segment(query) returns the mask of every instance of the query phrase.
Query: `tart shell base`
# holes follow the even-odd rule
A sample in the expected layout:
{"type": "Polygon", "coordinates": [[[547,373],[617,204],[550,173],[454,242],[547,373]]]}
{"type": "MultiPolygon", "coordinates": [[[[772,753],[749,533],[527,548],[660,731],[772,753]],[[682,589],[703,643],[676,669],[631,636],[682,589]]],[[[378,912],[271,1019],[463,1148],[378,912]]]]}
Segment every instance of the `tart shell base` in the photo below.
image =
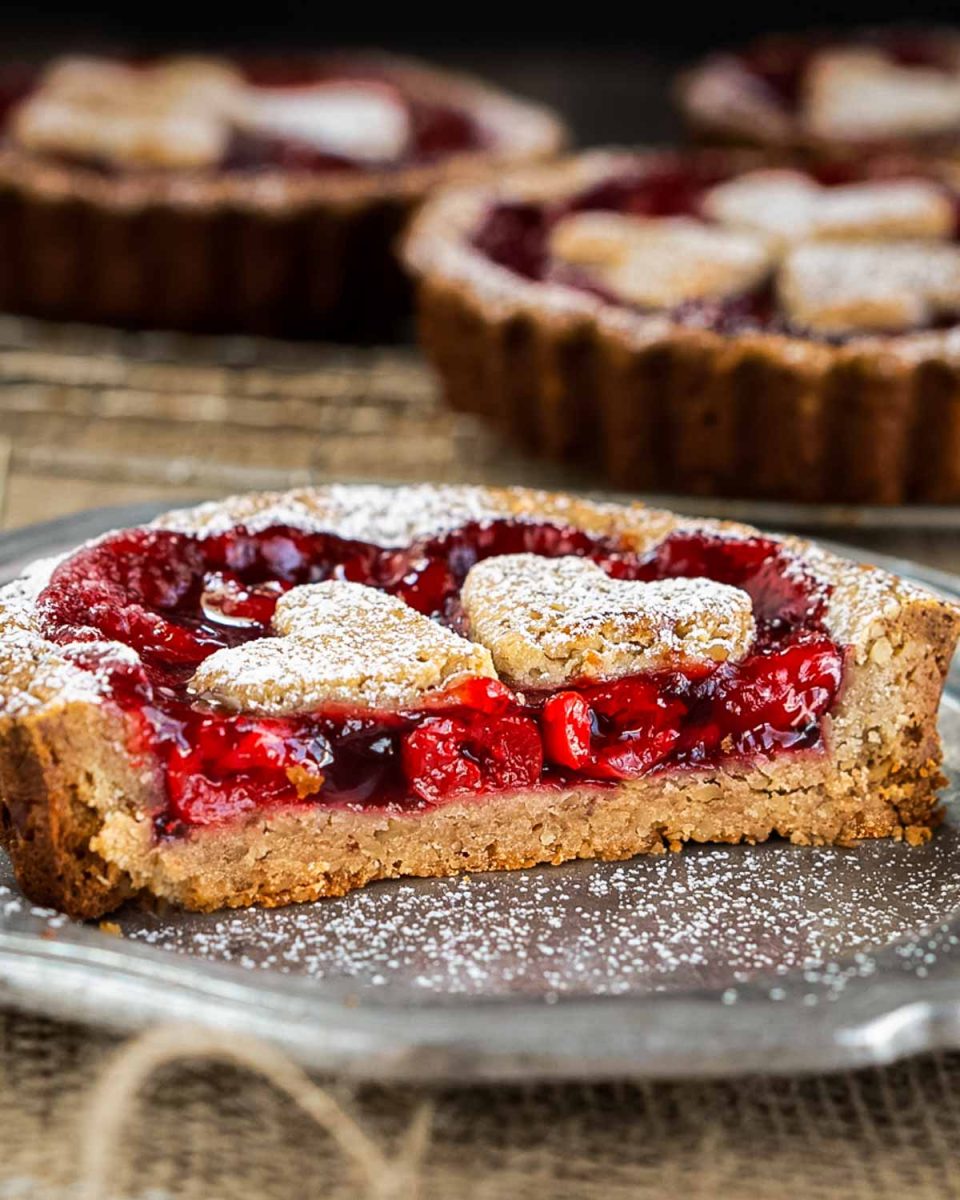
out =
{"type": "Polygon", "coordinates": [[[771,761],[733,762],[718,768],[670,771],[611,786],[544,787],[455,801],[412,814],[303,806],[263,811],[225,825],[194,829],[177,838],[157,839],[152,818],[164,802],[157,775],[129,755],[125,718],[108,706],[75,702],[0,721],[0,789],[4,811],[4,839],[21,886],[31,899],[83,919],[102,915],[138,893],[198,911],[255,904],[271,906],[343,894],[374,880],[526,867],[581,858],[619,859],[681,847],[684,842],[756,843],[778,835],[800,844],[851,844],[862,838],[891,837],[918,844],[940,820],[936,791],[943,782],[935,717],[956,634],[956,616],[944,606],[924,604],[901,616],[895,626],[878,620],[875,645],[895,646],[891,657],[871,650],[864,666],[851,664],[841,707],[825,729],[826,750],[792,753],[771,761]]]}
{"type": "Polygon", "coordinates": [[[473,116],[489,143],[387,168],[310,171],[269,164],[254,170],[104,172],[75,162],[32,154],[6,139],[0,150],[0,248],[4,264],[0,286],[0,308],[40,317],[129,327],[313,337],[366,341],[395,336],[399,319],[410,314],[410,289],[395,253],[397,240],[415,208],[440,184],[486,179],[503,165],[535,162],[555,155],[566,141],[564,126],[549,112],[468,77],[390,55],[324,55],[319,62],[362,73],[371,70],[397,84],[410,98],[452,105],[473,116]]]}
{"type": "Polygon", "coordinates": [[[6,265],[0,284],[0,308],[47,319],[74,320],[133,328],[166,328],[209,333],[225,332],[370,340],[394,334],[410,303],[409,287],[393,255],[393,246],[411,212],[414,201],[399,197],[368,198],[359,208],[338,210],[322,203],[275,213],[186,205],[159,204],[142,208],[108,207],[74,195],[40,197],[0,175],[0,240],[6,265]]]}
{"type": "Polygon", "coordinates": [[[952,503],[960,502],[960,364],[936,351],[909,357],[854,344],[842,349],[807,343],[791,352],[780,338],[755,334],[726,339],[704,330],[677,330],[638,338],[631,327],[569,314],[560,319],[486,302],[483,292],[425,272],[419,285],[420,337],[453,409],[485,417],[530,453],[591,467],[619,489],[789,500],[889,504],[909,502],[952,503]]]}

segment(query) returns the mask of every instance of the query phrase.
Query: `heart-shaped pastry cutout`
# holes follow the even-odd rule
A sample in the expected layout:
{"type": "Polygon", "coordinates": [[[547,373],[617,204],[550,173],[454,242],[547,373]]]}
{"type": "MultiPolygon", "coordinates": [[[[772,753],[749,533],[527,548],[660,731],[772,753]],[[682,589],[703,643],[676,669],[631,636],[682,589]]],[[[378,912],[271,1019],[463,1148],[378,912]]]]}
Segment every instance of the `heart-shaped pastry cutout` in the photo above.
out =
{"type": "Polygon", "coordinates": [[[796,248],[785,257],[778,279],[779,301],[793,326],[827,335],[841,335],[859,332],[897,332],[930,324],[939,317],[960,313],[960,246],[909,242],[872,244],[811,242],[796,248]]]}
{"type": "Polygon", "coordinates": [[[260,714],[281,715],[346,705],[387,711],[417,705],[469,678],[496,677],[489,652],[415,611],[399,599],[371,587],[340,580],[294,587],[278,601],[272,622],[274,635],[215,652],[200,665],[189,684],[192,695],[234,710],[260,714]]]}
{"type": "Polygon", "coordinates": [[[10,121],[11,136],[21,145],[37,153],[63,154],[136,168],[197,168],[213,165],[222,159],[230,133],[228,114],[243,83],[239,74],[223,63],[199,58],[170,59],[153,66],[136,67],[95,59],[67,58],[54,63],[36,90],[14,109],[10,121]]]}
{"type": "Polygon", "coordinates": [[[568,557],[549,559],[525,553],[487,559],[471,568],[460,596],[471,637],[489,650],[501,679],[514,686],[533,688],[550,687],[588,679],[611,679],[648,671],[679,669],[694,671],[744,657],[756,634],[750,597],[743,591],[705,578],[675,578],[650,582],[614,580],[588,558],[568,557]]]}
{"type": "Polygon", "coordinates": [[[960,126],[960,76],[924,66],[901,66],[880,52],[867,49],[840,49],[825,51],[815,56],[807,72],[803,108],[805,123],[812,133],[823,137],[863,140],[930,135],[954,131],[960,126]]]}
{"type": "Polygon", "coordinates": [[[786,243],[810,239],[945,239],[952,238],[955,226],[954,207],[944,190],[926,180],[885,180],[868,183],[825,187],[798,171],[770,169],[750,172],[710,189],[701,205],[705,215],[721,223],[766,234],[786,243]]]}
{"type": "Polygon", "coordinates": [[[608,212],[587,212],[564,217],[553,227],[549,247],[554,260],[586,273],[615,295],[641,307],[670,308],[689,300],[717,300],[750,290],[764,280],[773,265],[772,245],[766,237],[752,232],[719,228],[691,218],[644,218],[608,212]]]}
{"type": "Polygon", "coordinates": [[[396,90],[385,84],[346,81],[325,83],[307,87],[271,89],[248,88],[238,109],[238,124],[253,131],[295,141],[323,152],[372,163],[397,161],[407,151],[412,131],[409,115],[396,90]]]}

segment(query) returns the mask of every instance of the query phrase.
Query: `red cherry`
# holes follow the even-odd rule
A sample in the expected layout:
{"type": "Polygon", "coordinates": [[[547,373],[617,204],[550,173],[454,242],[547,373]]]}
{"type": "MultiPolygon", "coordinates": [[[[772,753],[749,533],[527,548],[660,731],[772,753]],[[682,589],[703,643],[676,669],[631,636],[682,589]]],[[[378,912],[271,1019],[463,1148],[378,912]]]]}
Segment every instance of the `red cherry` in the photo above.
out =
{"type": "Polygon", "coordinates": [[[265,628],[269,626],[278,600],[292,586],[291,582],[283,580],[269,580],[259,584],[245,585],[236,573],[215,571],[207,574],[204,580],[200,604],[204,614],[214,621],[253,623],[265,628]]]}
{"type": "Polygon", "coordinates": [[[592,760],[592,716],[590,708],[583,696],[573,692],[565,692],[552,696],[545,704],[542,711],[545,756],[554,763],[576,770],[587,766],[592,760]]]}
{"type": "Polygon", "coordinates": [[[401,580],[396,589],[398,595],[409,605],[418,611],[427,615],[441,613],[449,596],[457,591],[457,583],[445,562],[440,559],[434,559],[415,565],[401,580]]]}
{"type": "Polygon", "coordinates": [[[501,714],[516,703],[516,697],[507,686],[495,679],[478,677],[464,681],[442,694],[439,701],[445,707],[462,707],[490,714],[501,714]]]}
{"type": "Polygon", "coordinates": [[[82,669],[95,673],[105,679],[111,691],[127,703],[134,701],[149,703],[152,699],[153,691],[142,664],[125,656],[115,648],[101,643],[92,645],[87,642],[64,647],[64,657],[82,669]]]}
{"type": "Polygon", "coordinates": [[[681,701],[666,697],[654,679],[629,678],[612,683],[586,688],[583,693],[567,692],[551,697],[543,707],[544,743],[548,759],[558,765],[597,779],[621,779],[634,777],[644,773],[668,755],[678,740],[686,707],[681,701]]]}
{"type": "Polygon", "coordinates": [[[469,736],[469,729],[465,722],[449,717],[429,718],[403,739],[401,752],[404,770],[413,790],[424,799],[437,800],[453,792],[479,790],[483,778],[479,765],[466,756],[466,746],[469,736]]]}
{"type": "Polygon", "coordinates": [[[261,807],[268,798],[266,790],[256,778],[237,776],[227,786],[217,780],[213,780],[193,769],[171,772],[168,784],[169,797],[173,813],[179,821],[191,826],[208,826],[226,821],[261,807]]]}
{"type": "Polygon", "coordinates": [[[829,707],[839,688],[844,659],[838,648],[824,638],[815,642],[794,644],[785,649],[756,656],[722,677],[716,699],[722,722],[730,732],[743,732],[764,724],[775,730],[789,730],[811,725],[829,707]]]}
{"type": "Polygon", "coordinates": [[[494,788],[523,787],[533,786],[539,779],[543,764],[543,750],[539,732],[534,720],[518,715],[487,721],[479,719],[474,723],[472,751],[480,754],[486,784],[494,788]]]}
{"type": "Polygon", "coordinates": [[[477,792],[485,788],[492,789],[532,786],[538,780],[542,767],[542,748],[536,724],[528,718],[520,716],[506,716],[487,720],[480,718],[470,721],[449,717],[428,718],[403,738],[401,749],[404,771],[410,786],[417,795],[432,802],[459,792],[477,792]]]}
{"type": "Polygon", "coordinates": [[[620,738],[603,747],[598,753],[590,771],[601,779],[630,779],[644,774],[669,754],[679,739],[680,733],[679,728],[666,728],[654,731],[629,731],[620,738]]]}

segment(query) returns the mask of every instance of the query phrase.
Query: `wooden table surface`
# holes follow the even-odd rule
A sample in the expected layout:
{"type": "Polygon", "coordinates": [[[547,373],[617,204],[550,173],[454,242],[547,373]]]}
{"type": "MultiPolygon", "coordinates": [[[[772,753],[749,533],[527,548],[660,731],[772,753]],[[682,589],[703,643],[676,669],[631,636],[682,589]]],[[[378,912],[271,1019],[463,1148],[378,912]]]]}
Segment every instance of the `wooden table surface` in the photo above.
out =
{"type": "MultiPolygon", "coordinates": [[[[433,378],[412,347],[366,349],[160,334],[126,334],[0,317],[0,526],[11,529],[93,507],[151,500],[171,504],[244,490],[336,480],[488,482],[593,489],[603,484],[577,465],[548,464],[523,458],[475,419],[446,410],[433,378]]],[[[864,514],[808,512],[804,518],[788,511],[686,499],[685,511],[730,515],[776,527],[789,526],[960,572],[960,513],[938,512],[939,530],[901,510],[863,524],[864,514]]]]}

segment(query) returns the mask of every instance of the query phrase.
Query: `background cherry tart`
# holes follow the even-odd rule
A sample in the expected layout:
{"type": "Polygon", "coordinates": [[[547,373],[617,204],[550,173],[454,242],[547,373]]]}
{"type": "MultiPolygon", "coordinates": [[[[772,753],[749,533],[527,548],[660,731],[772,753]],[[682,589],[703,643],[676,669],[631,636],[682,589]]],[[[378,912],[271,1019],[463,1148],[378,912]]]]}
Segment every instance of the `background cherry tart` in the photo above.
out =
{"type": "Polygon", "coordinates": [[[765,37],[739,50],[713,54],[680,76],[675,92],[683,115],[693,134],[703,140],[803,153],[821,158],[856,158],[864,152],[934,151],[948,154],[960,149],[960,36],[955,29],[892,28],[835,34],[786,34],[765,37]]]}
{"type": "Polygon", "coordinates": [[[8,250],[0,284],[2,308],[46,317],[143,327],[367,338],[391,332],[410,302],[392,247],[410,212],[438,182],[480,177],[501,166],[550,157],[563,142],[564,131],[552,114],[470,79],[385,55],[333,54],[299,59],[170,58],[141,61],[64,57],[29,75],[12,68],[0,74],[0,241],[8,250]]]}
{"type": "Polygon", "coordinates": [[[898,156],[830,167],[772,167],[749,151],[706,150],[695,152],[595,152],[504,176],[494,185],[446,189],[426,205],[406,238],[405,259],[419,280],[420,337],[454,407],[487,416],[533,453],[591,466],[616,485],[634,490],[876,503],[960,502],[960,247],[957,240],[957,194],[953,167],[898,156]]]}
{"type": "Polygon", "coordinates": [[[33,900],[88,918],[141,894],[200,910],[336,896],[375,879],[511,868],[578,858],[622,858],[698,842],[758,842],[776,834],[803,843],[849,843],[866,836],[925,840],[938,819],[938,699],[960,627],[959,610],[891,576],[839,560],[802,541],[770,539],[747,527],[694,522],[640,506],[607,505],[516,489],[343,487],[239,498],[169,515],[150,526],[109,534],[55,563],[41,563],[0,592],[0,784],[4,837],[22,887],[33,900]]]}

